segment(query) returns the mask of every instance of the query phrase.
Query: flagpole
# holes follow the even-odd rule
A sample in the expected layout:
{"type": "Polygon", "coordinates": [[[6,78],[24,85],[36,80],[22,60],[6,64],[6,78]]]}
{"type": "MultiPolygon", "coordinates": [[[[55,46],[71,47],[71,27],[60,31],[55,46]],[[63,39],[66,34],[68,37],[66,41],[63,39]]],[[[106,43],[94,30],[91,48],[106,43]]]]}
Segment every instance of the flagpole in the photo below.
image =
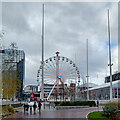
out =
{"type": "Polygon", "coordinates": [[[86,57],[87,55],[87,77],[86,75],[87,81],[87,100],[89,100],[89,89],[88,91],[89,87],[89,83],[88,78],[89,77],[88,72],[88,38],[87,41],[87,45],[86,43],[87,50],[86,54],[87,53],[86,57]]]}
{"type": "Polygon", "coordinates": [[[43,3],[42,10],[42,81],[41,94],[41,99],[44,99],[44,5],[43,3]]]}
{"type": "Polygon", "coordinates": [[[112,101],[112,67],[110,67],[114,64],[111,64],[111,43],[110,38],[111,40],[110,35],[110,31],[109,18],[109,8],[108,11],[108,32],[109,46],[109,65],[108,65],[110,68],[110,101],[112,101]]]}

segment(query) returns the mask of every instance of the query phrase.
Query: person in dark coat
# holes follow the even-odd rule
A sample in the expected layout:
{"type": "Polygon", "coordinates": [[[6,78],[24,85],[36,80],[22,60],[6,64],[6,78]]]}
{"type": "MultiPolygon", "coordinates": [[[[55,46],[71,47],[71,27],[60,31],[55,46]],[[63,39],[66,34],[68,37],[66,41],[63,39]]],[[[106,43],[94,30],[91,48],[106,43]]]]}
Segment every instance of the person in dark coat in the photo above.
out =
{"type": "Polygon", "coordinates": [[[35,113],[37,106],[35,101],[33,107],[35,113]]]}
{"type": "Polygon", "coordinates": [[[28,112],[29,107],[28,103],[25,103],[24,106],[24,112],[27,111],[28,112]]]}
{"type": "Polygon", "coordinates": [[[99,100],[97,98],[97,107],[99,107],[99,100]]]}
{"type": "Polygon", "coordinates": [[[38,103],[39,112],[41,109],[42,104],[40,100],[38,103]]]}
{"type": "Polygon", "coordinates": [[[24,114],[26,110],[26,104],[24,102],[24,114]]]}
{"type": "Polygon", "coordinates": [[[28,113],[29,107],[28,102],[26,105],[26,110],[28,113]]]}

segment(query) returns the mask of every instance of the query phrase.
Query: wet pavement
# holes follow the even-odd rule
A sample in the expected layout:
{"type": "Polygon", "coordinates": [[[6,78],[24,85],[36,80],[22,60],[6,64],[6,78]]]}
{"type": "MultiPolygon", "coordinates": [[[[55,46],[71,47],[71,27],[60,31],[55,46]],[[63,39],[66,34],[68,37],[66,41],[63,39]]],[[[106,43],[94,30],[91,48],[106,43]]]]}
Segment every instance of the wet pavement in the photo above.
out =
{"type": "MultiPolygon", "coordinates": [[[[31,113],[29,109],[29,111],[24,113],[24,109],[18,113],[11,115],[5,118],[13,118],[11,119],[16,118],[23,118],[21,119],[25,118],[23,119],[28,118],[87,118],[88,113],[92,112],[93,111],[98,111],[98,108],[96,107],[84,108],[70,109],[64,110],[66,109],[62,110],[57,110],[52,106],[48,106],[50,105],[45,106],[45,110],[44,108],[44,105],[41,106],[43,106],[40,112],[39,112],[38,108],[35,113],[33,110],[31,113]]],[[[102,109],[102,107],[99,107],[99,111],[103,110],[102,109]]]]}

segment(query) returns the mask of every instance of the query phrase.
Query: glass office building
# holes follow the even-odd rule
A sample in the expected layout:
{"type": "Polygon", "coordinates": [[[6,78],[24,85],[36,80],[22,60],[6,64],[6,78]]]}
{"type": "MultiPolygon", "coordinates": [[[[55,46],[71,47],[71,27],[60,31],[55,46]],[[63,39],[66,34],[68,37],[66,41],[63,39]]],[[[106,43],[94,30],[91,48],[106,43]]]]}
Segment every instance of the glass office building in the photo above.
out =
{"type": "MultiPolygon", "coordinates": [[[[20,87],[20,89],[19,86],[17,86],[19,89],[17,89],[17,93],[16,97],[19,98],[17,97],[22,97],[23,93],[24,82],[25,78],[25,54],[23,50],[11,49],[3,49],[5,50],[0,50],[0,53],[2,57],[2,73],[3,73],[10,70],[14,71],[14,74],[15,72],[17,77],[21,82],[19,83],[21,84],[20,87]]],[[[4,75],[7,76],[7,74],[4,75]]],[[[14,76],[13,74],[12,78],[14,76]]],[[[8,71],[7,73],[9,73],[8,71]]]]}

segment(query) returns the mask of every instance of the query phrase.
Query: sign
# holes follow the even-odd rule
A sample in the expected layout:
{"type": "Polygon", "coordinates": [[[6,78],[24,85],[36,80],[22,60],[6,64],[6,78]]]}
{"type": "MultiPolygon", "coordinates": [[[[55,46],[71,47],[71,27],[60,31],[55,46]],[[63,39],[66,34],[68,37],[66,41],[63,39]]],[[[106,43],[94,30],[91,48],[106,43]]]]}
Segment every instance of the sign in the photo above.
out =
{"type": "Polygon", "coordinates": [[[34,94],[32,92],[31,97],[34,97],[34,94]]]}
{"type": "Polygon", "coordinates": [[[58,75],[58,78],[61,78],[61,75],[58,75]]]}

